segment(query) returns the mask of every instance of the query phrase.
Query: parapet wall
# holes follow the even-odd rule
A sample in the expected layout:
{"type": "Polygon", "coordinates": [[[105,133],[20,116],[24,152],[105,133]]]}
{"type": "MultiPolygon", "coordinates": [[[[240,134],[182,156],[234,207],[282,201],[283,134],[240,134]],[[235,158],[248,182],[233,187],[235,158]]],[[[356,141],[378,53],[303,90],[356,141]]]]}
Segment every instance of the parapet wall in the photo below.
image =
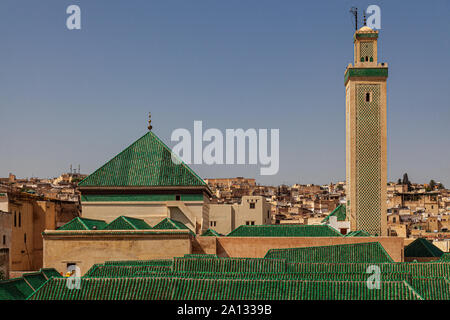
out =
{"type": "MultiPolygon", "coordinates": [[[[268,250],[272,249],[291,248],[336,245],[375,242],[379,242],[395,262],[404,262],[404,238],[396,237],[309,237],[216,237],[216,252],[219,256],[226,257],[243,257],[260,258],[264,257],[268,250]]],[[[205,244],[204,252],[211,252],[211,243],[197,242],[201,245],[205,244]]]]}

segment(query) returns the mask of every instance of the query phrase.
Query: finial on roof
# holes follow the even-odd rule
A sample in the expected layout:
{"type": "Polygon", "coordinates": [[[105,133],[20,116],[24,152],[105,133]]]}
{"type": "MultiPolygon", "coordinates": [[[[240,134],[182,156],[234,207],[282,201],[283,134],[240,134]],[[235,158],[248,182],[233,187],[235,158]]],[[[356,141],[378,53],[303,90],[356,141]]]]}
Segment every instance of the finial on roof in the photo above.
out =
{"type": "Polygon", "coordinates": [[[363,23],[364,21],[363,25],[366,26],[366,14],[364,10],[363,17],[363,23]]]}
{"type": "Polygon", "coordinates": [[[151,114],[149,111],[148,120],[148,130],[151,131],[152,130],[151,119],[151,114]]]}

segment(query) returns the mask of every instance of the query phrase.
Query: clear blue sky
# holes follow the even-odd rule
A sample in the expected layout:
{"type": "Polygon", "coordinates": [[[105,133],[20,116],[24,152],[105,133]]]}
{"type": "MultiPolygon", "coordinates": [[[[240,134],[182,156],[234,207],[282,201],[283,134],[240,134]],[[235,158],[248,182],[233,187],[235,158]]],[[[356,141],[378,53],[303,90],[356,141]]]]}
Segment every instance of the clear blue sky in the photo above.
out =
{"type": "Polygon", "coordinates": [[[345,179],[345,116],[344,71],[353,58],[352,25],[349,8],[356,3],[361,10],[371,4],[380,5],[382,12],[379,57],[389,63],[388,96],[388,180],[397,180],[406,171],[413,182],[427,182],[432,178],[450,187],[450,36],[450,1],[396,1],[186,0],[131,1],[1,0],[0,8],[0,177],[12,172],[19,177],[52,177],[80,164],[83,173],[90,173],[146,132],[147,112],[152,111],[154,132],[171,147],[170,134],[176,128],[193,129],[193,120],[202,120],[205,128],[280,128],[280,172],[274,176],[259,176],[259,166],[191,166],[203,177],[248,176],[264,184],[297,183],[326,183],[345,179]],[[69,4],[78,4],[82,11],[82,30],[70,31],[65,27],[66,9],[69,4]]]}

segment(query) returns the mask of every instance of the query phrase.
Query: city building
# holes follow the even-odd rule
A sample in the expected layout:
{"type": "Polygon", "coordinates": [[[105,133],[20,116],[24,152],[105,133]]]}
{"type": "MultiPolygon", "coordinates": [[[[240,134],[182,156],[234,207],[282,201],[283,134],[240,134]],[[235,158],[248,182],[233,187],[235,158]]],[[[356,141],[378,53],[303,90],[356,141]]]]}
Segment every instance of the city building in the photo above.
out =
{"type": "Polygon", "coordinates": [[[110,222],[120,216],[128,216],[145,220],[149,225],[154,225],[165,218],[171,218],[184,224],[195,233],[201,233],[207,230],[209,225],[209,200],[212,195],[209,187],[197,174],[180,160],[171,157],[176,157],[172,152],[153,132],[149,131],[101,167],[80,182],[78,188],[81,194],[82,217],[86,218],[103,220],[110,222]]]}

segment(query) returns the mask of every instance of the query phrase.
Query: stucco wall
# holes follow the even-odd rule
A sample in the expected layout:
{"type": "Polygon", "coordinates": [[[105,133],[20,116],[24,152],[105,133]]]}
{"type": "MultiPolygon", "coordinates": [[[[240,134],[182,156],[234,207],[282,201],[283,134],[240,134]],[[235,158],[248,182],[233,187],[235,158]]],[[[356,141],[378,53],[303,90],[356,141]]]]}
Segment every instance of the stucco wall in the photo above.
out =
{"type": "Polygon", "coordinates": [[[7,248],[0,248],[0,280],[4,280],[9,278],[9,249],[7,248]]]}
{"type": "Polygon", "coordinates": [[[383,247],[395,262],[403,262],[403,256],[404,242],[403,238],[391,237],[378,237],[374,238],[370,237],[317,237],[217,237],[217,255],[225,257],[249,257],[260,258],[264,257],[268,250],[272,249],[283,248],[322,246],[371,242],[380,242],[383,247]]]}
{"type": "Polygon", "coordinates": [[[80,269],[82,275],[94,264],[114,260],[138,260],[161,259],[171,258],[191,253],[191,242],[189,234],[185,233],[184,234],[168,235],[119,235],[109,236],[105,235],[91,236],[68,236],[44,235],[44,267],[52,267],[61,272],[66,272],[68,263],[75,263],[80,269]]]}

